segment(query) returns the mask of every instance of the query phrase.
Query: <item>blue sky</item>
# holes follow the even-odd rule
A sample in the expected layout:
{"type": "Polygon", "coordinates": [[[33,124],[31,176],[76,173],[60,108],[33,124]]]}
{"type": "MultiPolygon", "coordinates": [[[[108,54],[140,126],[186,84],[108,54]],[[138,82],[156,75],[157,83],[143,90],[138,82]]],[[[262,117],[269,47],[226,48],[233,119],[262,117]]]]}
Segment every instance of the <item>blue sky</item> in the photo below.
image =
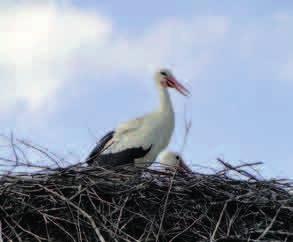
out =
{"type": "Polygon", "coordinates": [[[0,3],[0,102],[0,133],[8,134],[13,131],[16,135],[47,147],[68,159],[76,160],[84,158],[97,139],[121,122],[151,111],[158,103],[152,72],[161,66],[171,68],[178,79],[183,81],[192,91],[192,97],[188,99],[172,92],[172,97],[176,111],[176,128],[170,148],[176,151],[182,149],[185,107],[193,125],[183,155],[189,164],[214,165],[218,156],[233,162],[246,161],[264,161],[263,174],[269,177],[293,177],[293,132],[292,128],[293,118],[293,47],[293,5],[292,1],[220,1],[190,1],[183,4],[182,1],[75,1],[4,1],[0,3]]]}

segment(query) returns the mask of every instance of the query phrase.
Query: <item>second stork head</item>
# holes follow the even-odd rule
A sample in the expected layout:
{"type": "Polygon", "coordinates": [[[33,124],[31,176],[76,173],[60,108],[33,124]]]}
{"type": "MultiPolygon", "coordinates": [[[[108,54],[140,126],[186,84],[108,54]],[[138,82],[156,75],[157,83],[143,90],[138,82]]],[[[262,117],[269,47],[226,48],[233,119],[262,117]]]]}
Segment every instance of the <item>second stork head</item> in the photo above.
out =
{"type": "Polygon", "coordinates": [[[164,169],[168,170],[177,169],[184,172],[191,173],[192,171],[186,164],[179,153],[169,151],[165,151],[161,156],[160,163],[162,165],[164,169]]]}

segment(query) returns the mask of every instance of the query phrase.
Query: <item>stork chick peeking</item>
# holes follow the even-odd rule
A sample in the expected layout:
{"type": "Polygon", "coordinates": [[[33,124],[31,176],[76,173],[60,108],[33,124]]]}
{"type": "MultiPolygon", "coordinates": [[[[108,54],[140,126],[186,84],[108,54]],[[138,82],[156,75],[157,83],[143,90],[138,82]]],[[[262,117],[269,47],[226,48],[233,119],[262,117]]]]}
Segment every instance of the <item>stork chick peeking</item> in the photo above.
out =
{"type": "Polygon", "coordinates": [[[174,76],[170,70],[166,69],[162,69],[155,73],[155,81],[158,91],[160,99],[160,105],[154,112],[119,125],[116,129],[109,132],[99,141],[86,160],[89,165],[96,165],[110,169],[114,167],[125,165],[133,167],[145,168],[152,164],[162,150],[166,148],[170,141],[174,128],[174,112],[168,89],[175,89],[184,96],[188,96],[190,93],[174,76]]]}
{"type": "Polygon", "coordinates": [[[179,153],[170,151],[165,151],[161,153],[161,158],[159,164],[160,164],[162,169],[168,172],[169,171],[171,171],[171,173],[175,172],[177,169],[179,172],[180,173],[186,174],[188,173],[192,173],[192,171],[185,162],[181,155],[179,153]]]}

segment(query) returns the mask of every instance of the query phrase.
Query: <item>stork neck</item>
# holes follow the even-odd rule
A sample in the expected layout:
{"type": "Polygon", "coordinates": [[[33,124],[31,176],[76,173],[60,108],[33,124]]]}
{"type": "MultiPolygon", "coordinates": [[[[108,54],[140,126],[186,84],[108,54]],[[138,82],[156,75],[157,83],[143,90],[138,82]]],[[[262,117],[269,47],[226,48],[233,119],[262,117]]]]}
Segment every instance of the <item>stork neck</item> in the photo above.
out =
{"type": "Polygon", "coordinates": [[[171,100],[168,90],[165,88],[161,87],[159,88],[160,102],[160,111],[162,112],[166,112],[172,114],[173,114],[173,109],[171,100]]]}

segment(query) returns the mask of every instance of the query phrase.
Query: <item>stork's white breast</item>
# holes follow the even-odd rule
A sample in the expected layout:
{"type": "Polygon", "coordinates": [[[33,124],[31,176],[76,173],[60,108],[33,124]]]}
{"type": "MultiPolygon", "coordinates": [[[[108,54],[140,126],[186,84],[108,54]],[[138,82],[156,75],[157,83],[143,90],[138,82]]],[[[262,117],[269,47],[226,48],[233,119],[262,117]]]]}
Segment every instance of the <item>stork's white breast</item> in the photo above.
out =
{"type": "Polygon", "coordinates": [[[143,143],[143,148],[146,149],[152,145],[151,151],[143,158],[136,160],[136,165],[139,165],[139,163],[151,162],[155,160],[157,156],[161,151],[167,147],[171,138],[174,128],[174,117],[162,114],[160,115],[156,113],[155,118],[149,118],[145,120],[145,125],[141,126],[140,138],[143,143]]]}

